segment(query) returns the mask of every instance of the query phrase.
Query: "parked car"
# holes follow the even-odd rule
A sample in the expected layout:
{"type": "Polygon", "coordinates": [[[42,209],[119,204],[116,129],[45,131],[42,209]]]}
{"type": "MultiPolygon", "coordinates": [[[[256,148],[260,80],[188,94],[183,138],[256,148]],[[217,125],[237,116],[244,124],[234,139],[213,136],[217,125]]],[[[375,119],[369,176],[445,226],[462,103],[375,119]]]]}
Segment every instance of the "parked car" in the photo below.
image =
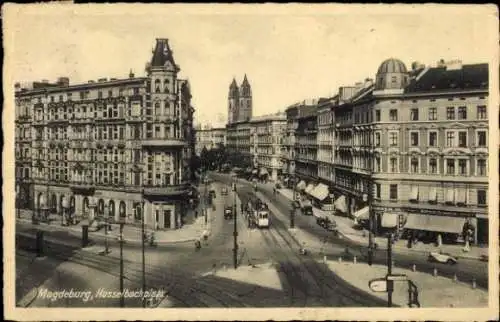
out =
{"type": "Polygon", "coordinates": [[[292,206],[295,210],[295,208],[300,208],[300,204],[298,200],[294,200],[293,202],[292,200],[292,206]]]}
{"type": "Polygon", "coordinates": [[[428,261],[433,262],[442,263],[452,265],[457,264],[458,260],[457,258],[447,253],[435,252],[431,252],[428,257],[428,261]]]}
{"type": "Polygon", "coordinates": [[[223,187],[221,190],[221,195],[227,195],[228,194],[228,190],[227,187],[223,187]]]}
{"type": "Polygon", "coordinates": [[[226,206],[224,210],[224,219],[232,219],[233,217],[233,210],[231,206],[226,206]]]}
{"type": "Polygon", "coordinates": [[[317,221],[317,224],[329,231],[336,231],[337,229],[337,225],[335,221],[328,218],[317,218],[316,223],[317,221]]]}
{"type": "Polygon", "coordinates": [[[281,189],[282,187],[283,186],[279,183],[276,183],[275,186],[276,189],[281,189]]]}
{"type": "Polygon", "coordinates": [[[307,205],[302,207],[302,211],[303,215],[310,216],[314,215],[313,214],[313,210],[312,206],[307,205]]]}

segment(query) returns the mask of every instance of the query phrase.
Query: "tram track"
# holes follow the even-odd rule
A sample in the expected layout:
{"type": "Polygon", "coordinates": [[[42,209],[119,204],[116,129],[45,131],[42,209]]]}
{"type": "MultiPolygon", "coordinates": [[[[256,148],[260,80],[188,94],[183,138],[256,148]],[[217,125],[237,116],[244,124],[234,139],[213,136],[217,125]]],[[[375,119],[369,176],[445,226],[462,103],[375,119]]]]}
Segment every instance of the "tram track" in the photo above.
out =
{"type": "MultiPolygon", "coordinates": [[[[248,306],[234,295],[229,293],[222,287],[216,284],[216,281],[212,282],[203,281],[190,274],[183,273],[169,269],[168,275],[161,267],[146,264],[147,278],[148,285],[155,285],[156,290],[163,287],[168,290],[167,296],[188,307],[244,307],[248,306]]],[[[119,259],[104,256],[82,250],[75,249],[74,247],[52,242],[46,242],[45,247],[45,254],[50,257],[74,263],[94,269],[108,274],[115,277],[119,278],[119,259]]],[[[124,279],[128,280],[136,285],[142,285],[142,264],[128,261],[124,261],[124,279]]],[[[22,248],[22,240],[18,238],[17,245],[22,248]]],[[[24,241],[30,238],[23,234],[24,241]]],[[[36,238],[33,235],[31,239],[36,238]]]]}

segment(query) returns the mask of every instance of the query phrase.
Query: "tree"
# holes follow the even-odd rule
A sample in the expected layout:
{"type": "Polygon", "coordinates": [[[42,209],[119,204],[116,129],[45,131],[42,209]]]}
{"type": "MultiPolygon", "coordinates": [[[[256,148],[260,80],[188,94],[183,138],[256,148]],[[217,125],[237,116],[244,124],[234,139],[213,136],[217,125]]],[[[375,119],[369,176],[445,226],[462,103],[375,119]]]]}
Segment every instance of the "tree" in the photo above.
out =
{"type": "Polygon", "coordinates": [[[209,168],[208,167],[208,151],[206,147],[204,146],[200,154],[200,160],[201,166],[205,169],[209,168]]]}

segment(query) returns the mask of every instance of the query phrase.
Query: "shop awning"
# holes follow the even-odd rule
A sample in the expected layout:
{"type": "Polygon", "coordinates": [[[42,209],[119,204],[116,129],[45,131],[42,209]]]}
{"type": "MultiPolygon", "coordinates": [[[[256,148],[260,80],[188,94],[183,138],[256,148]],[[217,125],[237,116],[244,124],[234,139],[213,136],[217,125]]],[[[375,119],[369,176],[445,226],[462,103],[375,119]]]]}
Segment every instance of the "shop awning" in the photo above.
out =
{"type": "Polygon", "coordinates": [[[296,187],[297,190],[303,190],[307,187],[306,186],[305,180],[304,182],[303,180],[299,182],[296,187]]]}
{"type": "Polygon", "coordinates": [[[461,204],[465,205],[466,203],[466,190],[462,188],[460,188],[456,190],[456,200],[457,204],[461,204]]]}
{"type": "Polygon", "coordinates": [[[454,192],[455,192],[453,188],[448,188],[446,191],[446,203],[454,203],[454,192]]]}
{"type": "Polygon", "coordinates": [[[310,185],[306,185],[308,186],[306,187],[304,192],[310,195],[313,190],[314,190],[314,185],[312,184],[308,184],[310,185]]]}
{"type": "Polygon", "coordinates": [[[412,186],[411,188],[410,197],[409,201],[418,201],[419,194],[419,190],[418,186],[412,186]]]}
{"type": "Polygon", "coordinates": [[[398,214],[390,213],[384,213],[382,217],[382,227],[389,228],[393,228],[397,226],[398,222],[398,214]]]}
{"type": "Polygon", "coordinates": [[[430,187],[429,194],[429,201],[437,202],[435,201],[437,201],[437,188],[435,187],[430,187]]]}
{"type": "Polygon", "coordinates": [[[319,183],[314,189],[311,193],[312,196],[320,201],[322,201],[328,196],[329,192],[329,188],[325,184],[319,183]]]}
{"type": "Polygon", "coordinates": [[[354,213],[353,215],[356,219],[361,220],[368,220],[369,218],[369,207],[367,206],[355,212],[354,213]]]}
{"type": "Polygon", "coordinates": [[[256,170],[255,168],[253,171],[252,169],[252,174],[257,174],[258,172],[257,168],[256,170]]]}
{"type": "Polygon", "coordinates": [[[267,169],[265,168],[261,168],[259,174],[259,175],[263,176],[261,175],[267,175],[268,173],[267,169]]]}
{"type": "Polygon", "coordinates": [[[282,181],[285,183],[287,183],[289,180],[289,178],[286,178],[282,181]]]}
{"type": "Polygon", "coordinates": [[[347,208],[346,197],[342,195],[335,201],[334,205],[335,209],[344,213],[347,213],[347,208]]]}
{"type": "Polygon", "coordinates": [[[452,233],[461,234],[466,220],[465,218],[446,216],[425,215],[413,214],[409,214],[404,228],[407,229],[430,231],[437,232],[452,233]]]}

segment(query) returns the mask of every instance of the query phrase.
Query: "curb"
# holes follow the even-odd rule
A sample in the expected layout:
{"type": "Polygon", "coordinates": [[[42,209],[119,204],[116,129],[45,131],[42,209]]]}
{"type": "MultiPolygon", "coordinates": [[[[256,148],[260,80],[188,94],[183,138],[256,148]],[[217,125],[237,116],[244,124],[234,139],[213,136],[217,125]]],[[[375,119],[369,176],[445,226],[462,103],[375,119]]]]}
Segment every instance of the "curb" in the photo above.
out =
{"type": "MultiPolygon", "coordinates": [[[[399,246],[393,246],[393,250],[400,250],[406,252],[411,252],[425,254],[429,253],[431,251],[410,249],[399,246]]],[[[359,246],[363,246],[363,243],[349,237],[348,234],[343,232],[339,230],[337,230],[339,234],[342,238],[347,240],[359,246]]],[[[480,256],[468,255],[455,255],[453,254],[451,255],[457,258],[477,260],[481,261],[482,257],[480,256]]],[[[285,194],[281,193],[279,193],[290,201],[292,201],[293,200],[285,195],[285,194]]],[[[383,246],[378,249],[385,250],[388,248],[383,246]]]]}
{"type": "MultiPolygon", "coordinates": [[[[187,237],[183,239],[175,240],[164,241],[158,240],[156,241],[157,245],[164,245],[184,243],[189,242],[193,242],[199,238],[199,233],[195,236],[187,237]]],[[[59,227],[55,225],[43,225],[42,227],[46,226],[47,227],[52,227],[52,229],[48,229],[44,231],[65,231],[74,236],[81,237],[81,230],[76,229],[72,228],[65,228],[59,227]]],[[[106,238],[106,235],[102,233],[89,232],[89,237],[96,237],[102,239],[106,238]]],[[[138,239],[130,239],[124,238],[125,243],[136,244],[142,244],[142,240],[138,239]]],[[[112,240],[118,239],[119,236],[117,235],[108,234],[107,237],[112,240]]],[[[31,220],[23,219],[18,219],[16,220],[31,224],[31,220]]],[[[208,226],[209,237],[211,233],[211,223],[208,226]]]]}
{"type": "Polygon", "coordinates": [[[20,300],[18,301],[16,306],[24,307],[25,308],[30,306],[38,296],[39,289],[40,288],[36,287],[29,292],[20,300]]]}

